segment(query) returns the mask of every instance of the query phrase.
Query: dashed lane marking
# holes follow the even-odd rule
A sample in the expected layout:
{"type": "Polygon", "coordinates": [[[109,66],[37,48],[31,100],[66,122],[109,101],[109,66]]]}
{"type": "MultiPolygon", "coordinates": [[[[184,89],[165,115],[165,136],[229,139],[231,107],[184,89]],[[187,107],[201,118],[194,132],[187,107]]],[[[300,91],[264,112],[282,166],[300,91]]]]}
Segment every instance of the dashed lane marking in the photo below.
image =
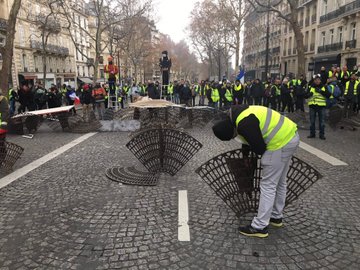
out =
{"type": "Polygon", "coordinates": [[[185,190],[180,190],[178,195],[179,199],[178,206],[178,240],[181,241],[190,241],[190,231],[188,223],[189,219],[188,208],[188,204],[187,191],[185,190]]]}
{"type": "Polygon", "coordinates": [[[60,155],[68,150],[84,141],[98,133],[94,132],[96,133],[89,133],[82,136],[63,146],[44,156],[19,169],[4,177],[0,179],[0,189],[6,186],[21,177],[27,174],[33,170],[39,167],[45,163],[51,160],[60,155]]]}
{"type": "Polygon", "coordinates": [[[348,164],[326,153],[312,146],[301,141],[299,146],[306,151],[320,158],[326,162],[334,166],[347,166],[348,164]]]}

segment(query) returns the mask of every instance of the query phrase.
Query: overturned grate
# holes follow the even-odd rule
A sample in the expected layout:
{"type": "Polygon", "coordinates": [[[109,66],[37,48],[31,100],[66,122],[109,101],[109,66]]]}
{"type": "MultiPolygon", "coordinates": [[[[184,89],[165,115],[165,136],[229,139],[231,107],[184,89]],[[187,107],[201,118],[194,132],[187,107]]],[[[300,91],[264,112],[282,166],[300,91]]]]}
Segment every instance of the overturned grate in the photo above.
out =
{"type": "Polygon", "coordinates": [[[114,167],[106,170],[106,175],[110,180],[129,185],[150,186],[154,186],[158,184],[159,174],[151,173],[147,172],[139,171],[133,167],[114,167]]]}
{"type": "MultiPolygon", "coordinates": [[[[257,211],[260,194],[261,171],[260,160],[255,154],[251,152],[248,157],[244,157],[243,153],[241,149],[237,149],[219,155],[210,160],[199,167],[196,172],[235,213],[238,217],[248,213],[257,211]]],[[[292,157],[289,171],[287,175],[287,190],[286,205],[290,204],[318,180],[322,177],[316,170],[306,163],[296,157],[292,157]]]]}
{"type": "Polygon", "coordinates": [[[94,111],[91,111],[90,114],[89,118],[89,122],[85,122],[82,116],[76,114],[68,118],[68,122],[70,131],[74,133],[84,133],[93,132],[99,130],[101,126],[101,123],[96,118],[94,111]]]}
{"type": "Polygon", "coordinates": [[[11,171],[13,166],[20,157],[24,150],[22,147],[13,143],[5,141],[4,144],[1,145],[0,150],[0,169],[4,169],[6,171],[11,171]]]}
{"type": "Polygon", "coordinates": [[[173,176],[197,153],[202,146],[202,144],[191,136],[184,132],[178,130],[167,128],[156,128],[152,129],[149,129],[134,136],[126,146],[150,172],[158,173],[162,172],[167,173],[173,176]]]}

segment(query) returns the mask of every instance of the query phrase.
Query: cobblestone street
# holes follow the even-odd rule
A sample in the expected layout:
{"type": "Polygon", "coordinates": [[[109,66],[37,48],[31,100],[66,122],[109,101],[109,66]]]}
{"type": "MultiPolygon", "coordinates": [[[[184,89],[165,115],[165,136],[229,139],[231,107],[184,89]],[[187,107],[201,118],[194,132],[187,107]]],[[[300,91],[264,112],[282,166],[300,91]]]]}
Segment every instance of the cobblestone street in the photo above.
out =
{"type": "MultiPolygon", "coordinates": [[[[307,139],[308,130],[300,130],[301,140],[345,162],[349,166],[333,166],[299,147],[296,156],[313,166],[324,176],[294,203],[286,208],[283,228],[270,230],[267,239],[254,239],[239,235],[238,226],[249,223],[253,215],[247,215],[239,220],[235,215],[195,172],[198,167],[215,155],[241,147],[236,141],[225,143],[218,140],[211,134],[210,124],[202,129],[185,130],[203,144],[203,148],[173,177],[162,174],[158,186],[148,187],[122,185],[109,180],[105,175],[105,169],[115,166],[135,166],[146,171],[125,145],[130,139],[128,133],[98,133],[0,190],[0,269],[178,269],[359,269],[360,261],[360,185],[359,181],[360,141],[359,131],[326,130],[327,140],[307,139]],[[178,190],[188,190],[190,241],[181,243],[178,239],[178,190]]],[[[7,139],[25,148],[22,159],[15,164],[16,170],[82,135],[77,134],[54,132],[42,127],[32,140],[12,135],[7,139]]]]}

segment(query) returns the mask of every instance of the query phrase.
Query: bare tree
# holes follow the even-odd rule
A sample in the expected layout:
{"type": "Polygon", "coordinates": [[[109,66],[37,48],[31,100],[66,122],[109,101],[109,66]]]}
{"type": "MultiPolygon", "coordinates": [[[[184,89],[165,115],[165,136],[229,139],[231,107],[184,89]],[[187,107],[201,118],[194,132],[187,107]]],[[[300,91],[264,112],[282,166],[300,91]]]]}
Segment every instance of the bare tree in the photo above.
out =
{"type": "Polygon", "coordinates": [[[298,74],[305,74],[305,57],[304,40],[304,36],[301,30],[298,20],[298,15],[300,7],[299,5],[299,1],[295,0],[271,0],[273,1],[267,0],[252,0],[247,1],[254,7],[256,11],[261,13],[268,12],[273,12],[280,18],[284,20],[289,23],[294,33],[295,38],[297,47],[297,54],[298,74]],[[281,5],[284,1],[288,8],[284,10],[281,5]]]}
{"type": "Polygon", "coordinates": [[[0,87],[3,91],[3,95],[7,96],[8,94],[9,75],[11,71],[11,69],[13,58],[13,54],[14,42],[16,30],[15,30],[17,19],[18,14],[21,6],[21,0],[14,0],[10,12],[9,17],[5,25],[6,33],[5,42],[5,46],[0,48],[0,54],[2,58],[2,65],[0,71],[0,87]]]}
{"type": "Polygon", "coordinates": [[[90,0],[88,4],[88,12],[91,22],[88,28],[77,21],[66,11],[72,8],[65,0],[63,0],[63,9],[68,21],[68,27],[71,38],[75,46],[77,51],[87,59],[89,59],[89,55],[83,52],[77,44],[76,39],[74,36],[74,29],[79,29],[83,36],[87,36],[89,40],[89,45],[95,52],[95,57],[93,65],[94,69],[94,76],[93,81],[96,82],[98,77],[98,71],[100,56],[108,50],[112,54],[114,47],[114,33],[117,32],[118,40],[129,34],[128,30],[121,32],[116,29],[125,29],[124,26],[129,19],[134,17],[138,17],[142,15],[151,8],[152,3],[151,0],[142,1],[138,0],[90,0]]]}
{"type": "Polygon", "coordinates": [[[191,22],[189,28],[194,47],[195,47],[200,58],[209,62],[209,76],[213,76],[214,66],[216,68],[219,81],[224,73],[228,76],[228,62],[232,55],[234,50],[234,44],[235,42],[233,33],[229,30],[232,28],[228,24],[228,19],[224,20],[223,18],[226,14],[220,13],[223,11],[218,4],[213,0],[205,0],[205,1],[196,3],[196,4],[191,14],[191,22]]]}

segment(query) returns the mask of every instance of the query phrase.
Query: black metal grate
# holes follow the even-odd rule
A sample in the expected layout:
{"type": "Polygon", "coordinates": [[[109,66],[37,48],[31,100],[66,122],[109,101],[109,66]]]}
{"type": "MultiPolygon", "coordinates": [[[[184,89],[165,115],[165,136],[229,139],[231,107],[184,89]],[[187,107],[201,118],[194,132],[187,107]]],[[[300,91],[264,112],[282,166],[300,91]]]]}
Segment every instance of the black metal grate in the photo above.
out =
{"type": "MultiPolygon", "coordinates": [[[[252,152],[245,158],[241,149],[237,149],[219,155],[210,160],[199,167],[196,172],[235,213],[238,216],[248,213],[257,211],[260,193],[261,170],[260,159],[252,152]]],[[[286,201],[287,206],[295,200],[307,189],[318,180],[322,177],[316,170],[306,163],[293,156],[287,177],[288,191],[286,201]]]]}
{"type": "Polygon", "coordinates": [[[113,167],[115,168],[110,168],[106,170],[106,175],[110,180],[121,183],[129,185],[152,186],[154,186],[158,184],[159,174],[155,174],[147,172],[139,171],[133,167],[113,167]]]}
{"type": "Polygon", "coordinates": [[[24,150],[22,147],[13,143],[5,141],[0,148],[0,168],[5,170],[6,171],[11,171],[13,166],[20,157],[24,150]]]}
{"type": "Polygon", "coordinates": [[[104,113],[103,120],[110,121],[114,119],[114,115],[115,113],[113,109],[114,108],[107,108],[104,113]]]}
{"type": "Polygon", "coordinates": [[[77,114],[73,115],[75,116],[70,116],[68,119],[69,127],[70,131],[74,133],[85,133],[97,131],[101,126],[101,123],[96,119],[94,111],[90,112],[89,122],[84,122],[83,117],[77,114]]]}
{"type": "Polygon", "coordinates": [[[202,146],[202,144],[188,134],[178,130],[167,128],[155,128],[153,129],[149,129],[134,136],[126,146],[150,172],[162,172],[174,175],[197,153],[202,146]]]}

